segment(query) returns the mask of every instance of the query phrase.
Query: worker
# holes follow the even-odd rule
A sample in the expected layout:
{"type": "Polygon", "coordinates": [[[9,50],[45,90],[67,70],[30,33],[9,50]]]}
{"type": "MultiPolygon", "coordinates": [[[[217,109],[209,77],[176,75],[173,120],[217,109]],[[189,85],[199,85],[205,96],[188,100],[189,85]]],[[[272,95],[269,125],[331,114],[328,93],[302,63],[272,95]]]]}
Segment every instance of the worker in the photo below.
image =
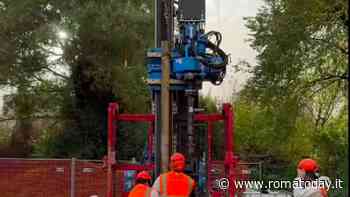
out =
{"type": "Polygon", "coordinates": [[[296,197],[326,197],[328,196],[326,191],[324,187],[320,187],[319,180],[319,167],[316,161],[312,159],[308,158],[302,160],[298,163],[297,172],[298,176],[294,181],[300,183],[296,186],[298,187],[293,188],[293,196],[296,197]]]}
{"type": "Polygon", "coordinates": [[[195,186],[195,181],[190,177],[184,173],[185,167],[185,156],[180,153],[174,153],[170,159],[170,171],[162,174],[158,177],[153,185],[152,190],[152,197],[161,196],[161,197],[165,196],[188,197],[190,196],[195,186]]]}
{"type": "Polygon", "coordinates": [[[136,177],[136,183],[132,190],[130,192],[128,196],[129,197],[151,197],[151,186],[150,188],[151,177],[147,171],[142,171],[138,173],[136,177]]]}

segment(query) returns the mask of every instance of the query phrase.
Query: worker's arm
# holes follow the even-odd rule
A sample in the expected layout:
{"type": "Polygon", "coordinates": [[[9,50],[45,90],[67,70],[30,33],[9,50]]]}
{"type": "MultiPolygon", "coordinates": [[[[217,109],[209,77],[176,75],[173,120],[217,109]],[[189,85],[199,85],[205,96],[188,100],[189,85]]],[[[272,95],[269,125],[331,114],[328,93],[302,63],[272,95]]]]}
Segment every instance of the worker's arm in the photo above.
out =
{"type": "Polygon", "coordinates": [[[152,197],[159,197],[160,187],[160,178],[158,177],[154,183],[152,187],[151,196],[152,197]]]}

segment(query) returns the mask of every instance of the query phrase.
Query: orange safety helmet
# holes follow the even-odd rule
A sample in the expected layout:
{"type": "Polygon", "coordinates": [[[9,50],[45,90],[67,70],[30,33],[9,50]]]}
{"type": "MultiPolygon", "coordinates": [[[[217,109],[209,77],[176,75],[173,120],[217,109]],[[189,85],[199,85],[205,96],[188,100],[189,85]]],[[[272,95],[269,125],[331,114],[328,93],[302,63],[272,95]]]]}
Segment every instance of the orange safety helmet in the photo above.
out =
{"type": "Polygon", "coordinates": [[[136,177],[136,180],[141,180],[139,179],[147,180],[151,180],[151,177],[147,171],[142,171],[138,173],[136,177]]]}
{"type": "Polygon", "coordinates": [[[175,153],[171,156],[170,161],[170,168],[175,171],[184,171],[185,167],[185,158],[183,154],[179,153],[175,153]]]}
{"type": "Polygon", "coordinates": [[[304,159],[300,161],[298,165],[298,169],[304,170],[305,172],[309,172],[314,173],[319,170],[319,167],[316,161],[312,159],[311,159],[307,158],[309,159],[304,159]]]}

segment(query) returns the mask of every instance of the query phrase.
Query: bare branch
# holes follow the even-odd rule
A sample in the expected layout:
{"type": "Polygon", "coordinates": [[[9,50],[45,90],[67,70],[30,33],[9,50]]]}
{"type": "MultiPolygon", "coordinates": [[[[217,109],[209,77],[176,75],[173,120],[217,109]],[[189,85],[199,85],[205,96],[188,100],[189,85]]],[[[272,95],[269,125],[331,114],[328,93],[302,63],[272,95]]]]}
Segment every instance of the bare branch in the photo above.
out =
{"type": "Polygon", "coordinates": [[[343,75],[339,75],[327,74],[327,76],[321,77],[312,81],[308,82],[303,88],[309,88],[315,85],[320,82],[332,80],[345,80],[343,79],[347,80],[348,79],[347,74],[347,73],[346,71],[343,75]]]}
{"type": "Polygon", "coordinates": [[[69,77],[66,76],[55,71],[48,67],[42,67],[47,70],[53,74],[66,80],[69,80],[69,77]]]}
{"type": "Polygon", "coordinates": [[[325,89],[326,89],[330,86],[336,82],[337,82],[337,80],[334,80],[330,81],[325,85],[312,92],[310,96],[309,95],[310,98],[314,97],[314,95],[320,92],[325,89]]]}
{"type": "Polygon", "coordinates": [[[45,53],[55,56],[62,56],[62,54],[59,54],[47,49],[43,47],[41,47],[39,48],[45,52],[45,53]]]}

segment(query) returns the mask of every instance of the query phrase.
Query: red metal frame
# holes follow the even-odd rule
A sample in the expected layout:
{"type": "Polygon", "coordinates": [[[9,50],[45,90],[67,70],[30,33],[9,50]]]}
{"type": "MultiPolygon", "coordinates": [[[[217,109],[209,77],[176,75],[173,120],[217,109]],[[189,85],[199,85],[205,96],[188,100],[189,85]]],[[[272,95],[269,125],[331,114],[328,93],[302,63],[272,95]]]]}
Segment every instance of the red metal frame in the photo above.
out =
{"type": "MultiPolygon", "coordinates": [[[[221,162],[212,160],[212,154],[213,132],[213,122],[224,121],[225,129],[225,161],[224,159],[225,173],[226,177],[229,179],[231,187],[229,187],[229,196],[234,197],[234,193],[237,192],[233,186],[233,182],[236,178],[236,176],[233,169],[235,168],[238,159],[234,155],[234,138],[233,140],[234,132],[234,115],[233,110],[231,105],[226,102],[223,106],[223,114],[196,114],[193,120],[201,122],[206,122],[208,127],[208,157],[207,170],[209,173],[212,168],[213,164],[221,162]]],[[[221,196],[219,192],[211,190],[212,180],[208,172],[207,186],[213,197],[214,196],[221,196]]]]}
{"type": "MultiPolygon", "coordinates": [[[[208,126],[208,139],[207,137],[208,145],[208,172],[212,169],[213,164],[219,163],[223,163],[225,168],[225,175],[229,180],[231,186],[233,186],[233,181],[237,178],[234,173],[234,169],[236,166],[238,160],[234,156],[234,138],[233,140],[234,132],[234,115],[232,107],[230,104],[223,104],[223,114],[196,114],[193,119],[198,122],[205,122],[208,126]],[[225,129],[225,157],[224,161],[215,161],[212,159],[213,133],[213,122],[224,121],[225,129]]],[[[149,163],[145,165],[139,165],[121,164],[117,162],[116,147],[117,126],[116,122],[120,121],[143,122],[148,122],[150,125],[148,129],[148,146],[147,153],[150,159],[152,155],[155,115],[151,114],[119,114],[118,111],[119,107],[117,103],[110,103],[108,110],[108,146],[107,165],[108,169],[107,176],[107,197],[114,197],[115,174],[116,170],[154,170],[154,163],[149,163]]],[[[212,183],[208,173],[208,179],[207,184],[208,188],[213,196],[221,196],[221,192],[210,190],[212,183]]],[[[236,192],[235,188],[231,187],[228,191],[230,197],[234,197],[234,193],[236,192]]],[[[126,196],[128,194],[123,192],[122,196],[126,196]]],[[[120,187],[124,187],[122,183],[120,187]]]]}
{"type": "MultiPolygon", "coordinates": [[[[153,136],[155,116],[152,114],[118,114],[119,107],[117,103],[110,103],[108,109],[108,144],[107,167],[108,168],[107,175],[107,197],[114,197],[115,174],[116,170],[139,170],[137,171],[146,170],[150,170],[150,171],[154,169],[154,163],[149,163],[145,165],[127,164],[122,164],[117,162],[116,146],[117,128],[117,121],[142,122],[149,122],[148,135],[148,151],[147,149],[148,158],[151,158],[152,154],[153,142],[153,136]]],[[[127,192],[123,192],[122,196],[128,196],[127,192]]],[[[123,183],[120,186],[123,191],[123,183]]]]}

